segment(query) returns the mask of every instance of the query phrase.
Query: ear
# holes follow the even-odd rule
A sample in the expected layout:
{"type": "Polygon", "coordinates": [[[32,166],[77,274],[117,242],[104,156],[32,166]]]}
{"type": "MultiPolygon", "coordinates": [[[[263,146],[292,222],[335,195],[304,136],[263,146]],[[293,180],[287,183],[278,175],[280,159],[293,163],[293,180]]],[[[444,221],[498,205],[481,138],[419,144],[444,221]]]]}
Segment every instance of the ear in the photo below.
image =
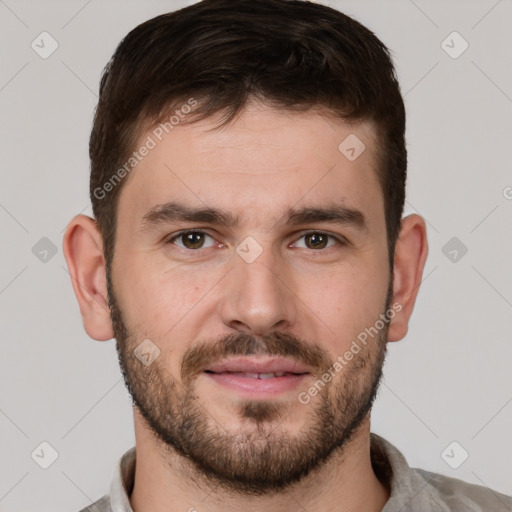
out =
{"type": "Polygon", "coordinates": [[[411,316],[419,289],[428,252],[428,246],[425,221],[418,215],[412,214],[402,219],[400,234],[395,247],[393,278],[393,295],[392,304],[399,303],[402,308],[389,323],[388,341],[399,341],[407,334],[409,320],[411,316]]]}
{"type": "Polygon", "coordinates": [[[79,305],[83,323],[85,330],[90,337],[99,341],[106,341],[114,337],[108,304],[108,298],[106,280],[106,264],[103,254],[103,244],[102,237],[95,221],[86,215],[77,215],[71,220],[66,229],[63,239],[63,250],[71,278],[73,289],[79,305]]]}

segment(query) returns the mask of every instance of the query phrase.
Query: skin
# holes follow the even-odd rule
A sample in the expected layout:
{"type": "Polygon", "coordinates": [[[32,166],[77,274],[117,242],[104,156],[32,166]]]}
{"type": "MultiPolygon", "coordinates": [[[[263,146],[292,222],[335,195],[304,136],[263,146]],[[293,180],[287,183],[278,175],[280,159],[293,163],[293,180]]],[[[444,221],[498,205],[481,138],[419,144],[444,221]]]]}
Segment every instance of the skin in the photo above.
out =
{"type": "MultiPolygon", "coordinates": [[[[221,130],[207,131],[215,125],[215,119],[176,126],[132,171],[119,197],[115,254],[110,276],[115,293],[115,305],[122,314],[126,333],[111,319],[102,239],[93,220],[80,214],[71,221],[64,236],[64,251],[87,334],[95,340],[109,340],[116,334],[121,345],[122,365],[155,415],[159,404],[169,408],[181,397],[181,405],[194,404],[220,436],[249,435],[260,446],[283,439],[295,441],[300,451],[304,433],[311,432],[325,402],[354,408],[380,370],[386,341],[398,341],[406,335],[428,252],[425,222],[418,214],[404,217],[395,251],[393,275],[389,271],[383,197],[374,169],[374,132],[371,123],[350,124],[312,112],[288,113],[251,101],[237,120],[221,130]],[[325,363],[347,352],[356,336],[374,323],[385,310],[388,285],[392,290],[391,303],[401,305],[378,338],[337,373],[328,387],[304,405],[297,400],[297,392],[306,390],[322,373],[319,367],[296,389],[264,402],[251,400],[255,417],[247,419],[247,405],[235,391],[220,387],[201,373],[190,377],[190,388],[186,388],[180,363],[197,345],[206,347],[207,358],[213,355],[213,343],[230,335],[247,335],[254,340],[267,340],[276,332],[287,334],[322,354],[325,363]],[[203,223],[177,223],[161,225],[152,230],[141,230],[141,218],[151,207],[175,199],[196,207],[214,207],[239,215],[239,224],[231,228],[203,223]],[[289,227],[278,223],[286,209],[301,206],[321,206],[334,201],[364,213],[367,229],[325,221],[289,227]],[[209,235],[198,252],[165,242],[168,236],[193,227],[209,235]],[[160,355],[151,366],[137,365],[130,353],[146,337],[160,348],[160,355]],[[363,141],[367,149],[354,161],[349,161],[337,147],[351,133],[363,141]],[[263,250],[256,260],[249,264],[234,251],[250,235],[263,250]],[[303,232],[328,233],[349,243],[342,244],[331,238],[327,248],[311,248],[303,232]]],[[[298,502],[309,511],[382,511],[390,492],[375,476],[370,461],[370,415],[367,411],[347,440],[306,475],[279,490],[250,494],[209,476],[158,437],[137,405],[133,406],[137,456],[135,484],[130,500],[133,511],[236,510],[296,510],[298,502]]],[[[348,419],[334,406],[332,419],[344,427],[348,419]]],[[[233,454],[245,455],[231,442],[233,454]]]]}

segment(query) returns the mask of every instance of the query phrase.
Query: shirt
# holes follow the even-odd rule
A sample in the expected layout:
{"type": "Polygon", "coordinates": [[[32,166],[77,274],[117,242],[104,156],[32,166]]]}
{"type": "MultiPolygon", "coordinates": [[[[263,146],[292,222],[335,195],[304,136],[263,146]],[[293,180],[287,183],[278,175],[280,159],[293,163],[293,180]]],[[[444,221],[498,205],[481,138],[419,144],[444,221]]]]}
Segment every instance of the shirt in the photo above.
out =
{"type": "MultiPolygon", "coordinates": [[[[376,434],[370,433],[370,450],[372,466],[377,477],[390,491],[390,497],[381,512],[512,512],[512,497],[497,492],[484,486],[477,485],[424,470],[410,467],[401,452],[389,442],[376,434]]],[[[79,512],[133,512],[129,500],[134,484],[135,468],[135,447],[131,447],[118,461],[110,487],[110,492],[94,503],[79,512]]]]}

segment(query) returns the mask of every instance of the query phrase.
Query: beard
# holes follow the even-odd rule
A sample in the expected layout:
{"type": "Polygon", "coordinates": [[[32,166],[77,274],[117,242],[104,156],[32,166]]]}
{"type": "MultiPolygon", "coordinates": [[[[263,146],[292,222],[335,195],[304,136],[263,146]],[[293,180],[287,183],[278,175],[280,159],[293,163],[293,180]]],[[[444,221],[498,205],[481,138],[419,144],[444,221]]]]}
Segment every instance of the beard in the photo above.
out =
{"type": "MultiPolygon", "coordinates": [[[[314,368],[315,383],[335,364],[322,348],[288,333],[275,331],[267,335],[256,337],[250,334],[236,332],[216,340],[198,341],[184,353],[181,363],[181,382],[171,374],[165,364],[164,352],[147,367],[134,354],[134,350],[141,341],[135,332],[129,332],[115,296],[107,269],[107,284],[111,317],[120,367],[133,404],[164,451],[180,456],[192,466],[194,478],[234,493],[254,496],[281,492],[327,462],[331,456],[342,451],[368,416],[378,391],[387,348],[388,324],[366,345],[327,383],[307,405],[278,399],[238,399],[235,405],[240,426],[235,430],[228,429],[215,419],[196,393],[196,378],[211,364],[236,355],[265,355],[286,357],[314,368]],[[287,417],[302,412],[300,408],[309,408],[296,435],[286,431],[281,427],[287,417]]],[[[388,311],[392,297],[390,284],[383,313],[388,311]]]]}

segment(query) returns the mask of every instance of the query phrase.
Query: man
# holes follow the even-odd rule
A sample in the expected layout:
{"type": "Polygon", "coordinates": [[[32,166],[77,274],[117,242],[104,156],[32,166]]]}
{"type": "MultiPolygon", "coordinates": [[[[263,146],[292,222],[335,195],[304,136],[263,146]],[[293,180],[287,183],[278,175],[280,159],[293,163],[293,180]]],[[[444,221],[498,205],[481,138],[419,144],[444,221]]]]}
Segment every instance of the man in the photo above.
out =
{"type": "Polygon", "coordinates": [[[338,11],[308,2],[277,0],[205,0],[195,5],[145,22],[125,36],[103,74],[90,144],[91,172],[90,190],[95,220],[80,214],[69,223],[64,239],[64,250],[87,334],[98,341],[116,338],[121,371],[133,400],[136,446],[121,457],[108,494],[84,510],[126,512],[258,510],[357,511],[510,511],[511,499],[488,489],[410,467],[395,446],[370,431],[370,411],[379,386],[387,344],[405,337],[428,253],[425,222],[418,214],[402,218],[406,180],[405,109],[388,50],[368,29],[338,11]]]}

